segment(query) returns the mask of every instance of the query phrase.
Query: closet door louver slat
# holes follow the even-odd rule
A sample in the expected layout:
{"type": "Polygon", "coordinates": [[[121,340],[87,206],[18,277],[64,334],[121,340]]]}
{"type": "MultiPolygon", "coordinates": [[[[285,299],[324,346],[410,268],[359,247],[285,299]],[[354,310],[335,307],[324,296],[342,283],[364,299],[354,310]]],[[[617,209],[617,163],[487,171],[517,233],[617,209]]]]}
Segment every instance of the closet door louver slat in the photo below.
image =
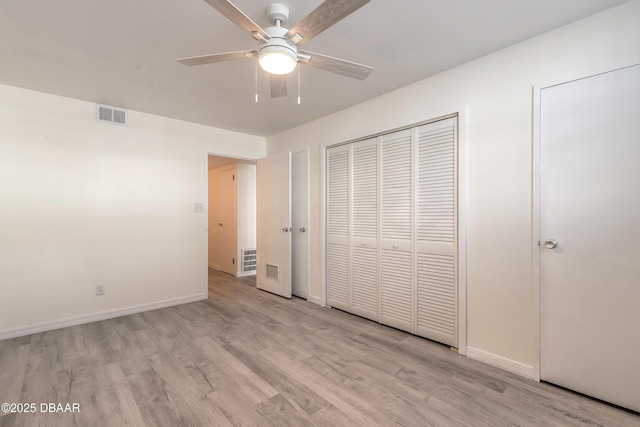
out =
{"type": "Polygon", "coordinates": [[[377,249],[378,225],[378,150],[377,139],[374,138],[352,144],[352,237],[351,241],[352,271],[352,312],[363,317],[379,321],[378,310],[379,297],[378,292],[378,253],[377,249]]]}
{"type": "Polygon", "coordinates": [[[349,196],[348,177],[348,147],[338,147],[329,151],[328,156],[328,166],[327,170],[328,180],[328,186],[327,190],[328,196],[327,212],[328,216],[327,224],[328,234],[338,236],[348,236],[348,200],[349,196]]]}
{"type": "Polygon", "coordinates": [[[348,238],[349,240],[349,146],[341,146],[327,150],[327,305],[347,311],[351,309],[350,286],[350,264],[348,238]]]}
{"type": "Polygon", "coordinates": [[[402,240],[410,241],[411,237],[411,136],[410,129],[382,136],[382,228],[381,233],[383,239],[402,240]]]}
{"type": "Polygon", "coordinates": [[[377,269],[378,271],[377,250],[374,248],[361,248],[354,246],[352,250],[352,313],[374,320],[378,321],[378,302],[377,269]]]}
{"type": "Polygon", "coordinates": [[[328,288],[327,297],[327,304],[333,307],[348,311],[350,310],[349,297],[349,254],[347,245],[333,244],[329,243],[327,250],[327,264],[328,262],[327,275],[328,288]]]}
{"type": "Polygon", "coordinates": [[[405,130],[381,136],[381,247],[380,276],[381,322],[406,331],[413,332],[413,308],[414,302],[411,243],[412,235],[412,153],[411,130],[405,130]]]}
{"type": "Polygon", "coordinates": [[[388,325],[407,331],[411,331],[412,319],[412,273],[410,268],[411,264],[411,253],[407,251],[400,251],[384,249],[381,252],[381,311],[382,315],[381,322],[388,325]]]}
{"type": "Polygon", "coordinates": [[[457,204],[456,157],[456,122],[453,118],[418,127],[417,149],[416,246],[417,276],[416,280],[417,290],[417,334],[432,339],[457,347],[457,317],[456,242],[457,213],[455,208],[457,204]]]}

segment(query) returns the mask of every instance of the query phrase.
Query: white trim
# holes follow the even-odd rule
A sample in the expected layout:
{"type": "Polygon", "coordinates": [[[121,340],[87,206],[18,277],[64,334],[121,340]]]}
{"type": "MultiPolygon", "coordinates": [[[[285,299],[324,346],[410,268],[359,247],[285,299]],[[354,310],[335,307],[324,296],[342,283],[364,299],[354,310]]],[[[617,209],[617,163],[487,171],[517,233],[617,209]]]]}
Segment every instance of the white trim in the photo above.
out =
{"type": "MultiPolygon", "coordinates": [[[[321,306],[324,307],[327,305],[327,278],[326,265],[327,255],[326,222],[327,214],[326,210],[327,206],[326,201],[326,173],[327,151],[327,145],[320,145],[320,198],[320,245],[321,249],[320,254],[320,280],[321,288],[319,297],[321,306]]],[[[318,297],[309,295],[308,301],[316,301],[318,297]]]]}
{"type": "Polygon", "coordinates": [[[395,129],[412,127],[425,122],[425,117],[429,117],[428,121],[436,121],[440,119],[457,115],[458,119],[458,255],[458,354],[467,356],[467,227],[468,195],[468,165],[467,116],[468,106],[464,104],[445,109],[438,110],[416,117],[406,118],[401,122],[395,122],[384,125],[378,124],[373,128],[327,142],[320,145],[320,158],[321,162],[320,173],[321,199],[320,241],[321,245],[321,288],[322,306],[326,306],[327,287],[326,282],[326,221],[327,217],[326,206],[326,153],[328,147],[366,138],[395,129]]]}
{"type": "Polygon", "coordinates": [[[467,357],[487,364],[530,379],[533,378],[534,368],[531,366],[500,356],[472,347],[467,347],[467,357]]]}
{"type": "Polygon", "coordinates": [[[322,298],[315,296],[310,296],[307,298],[307,302],[313,303],[319,305],[324,306],[322,303],[322,298]]]}
{"type": "Polygon", "coordinates": [[[252,271],[248,272],[237,272],[236,277],[243,277],[250,276],[254,276],[257,274],[256,271],[252,271]]]}
{"type": "Polygon", "coordinates": [[[310,147],[306,147],[307,155],[307,222],[307,287],[308,285],[307,294],[307,301],[309,300],[311,285],[311,238],[313,231],[310,226],[311,222],[311,153],[310,147]]]}
{"type": "Polygon", "coordinates": [[[533,101],[532,118],[533,122],[532,137],[532,228],[531,236],[532,254],[532,323],[532,355],[533,373],[532,378],[536,381],[540,381],[540,292],[539,269],[539,242],[540,236],[539,223],[540,201],[540,115],[541,100],[540,97],[542,88],[535,86],[532,89],[533,101]]]}
{"type": "Polygon", "coordinates": [[[208,263],[209,259],[209,188],[209,177],[208,158],[210,154],[207,151],[204,157],[205,165],[205,177],[204,212],[205,222],[204,226],[205,230],[204,237],[205,242],[204,243],[205,247],[204,254],[204,283],[203,292],[208,296],[208,277],[209,273],[208,269],[214,267],[208,263]]]}
{"type": "Polygon", "coordinates": [[[123,308],[107,310],[99,312],[65,318],[57,320],[42,322],[30,325],[16,327],[0,330],[0,340],[8,339],[73,326],[94,322],[162,308],[194,302],[207,299],[207,293],[202,293],[153,302],[130,306],[123,308]]]}
{"type": "Polygon", "coordinates": [[[458,182],[458,204],[457,208],[458,222],[458,234],[457,238],[458,246],[458,272],[458,353],[461,355],[467,355],[467,237],[468,186],[468,163],[467,116],[468,105],[456,107],[458,119],[457,127],[458,131],[458,166],[457,170],[458,174],[457,178],[458,182]]]}
{"type": "MultiPolygon", "coordinates": [[[[410,174],[410,190],[411,198],[410,202],[411,220],[411,230],[413,231],[410,242],[411,254],[411,283],[412,301],[411,314],[412,318],[411,331],[412,334],[417,334],[418,328],[418,316],[417,312],[418,300],[418,283],[417,285],[418,256],[416,248],[417,244],[417,226],[418,222],[417,215],[418,193],[417,188],[418,162],[417,154],[419,141],[418,138],[418,127],[414,127],[410,129],[410,157],[411,161],[410,174]]],[[[378,216],[380,220],[379,225],[382,226],[382,216],[378,216]]],[[[380,226],[380,231],[379,235],[381,235],[382,231],[380,226]]],[[[382,260],[381,255],[378,260],[382,260]]]]}

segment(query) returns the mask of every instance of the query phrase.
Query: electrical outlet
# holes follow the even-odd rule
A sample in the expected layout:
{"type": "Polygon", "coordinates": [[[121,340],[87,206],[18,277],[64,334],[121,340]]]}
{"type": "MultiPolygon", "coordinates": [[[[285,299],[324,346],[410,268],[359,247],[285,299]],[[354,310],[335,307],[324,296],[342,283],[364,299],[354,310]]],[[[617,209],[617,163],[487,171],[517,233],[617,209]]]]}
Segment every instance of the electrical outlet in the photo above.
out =
{"type": "Polygon", "coordinates": [[[105,285],[97,285],[96,288],[96,296],[100,296],[105,295],[105,285]]]}

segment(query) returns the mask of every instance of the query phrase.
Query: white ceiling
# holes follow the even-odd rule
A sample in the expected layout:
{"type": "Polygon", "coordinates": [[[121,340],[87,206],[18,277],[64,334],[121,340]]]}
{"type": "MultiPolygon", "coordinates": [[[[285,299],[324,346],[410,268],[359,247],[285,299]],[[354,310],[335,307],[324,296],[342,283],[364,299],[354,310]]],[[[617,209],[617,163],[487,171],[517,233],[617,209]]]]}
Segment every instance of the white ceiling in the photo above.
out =
{"type": "MultiPolygon", "coordinates": [[[[302,105],[296,105],[296,72],[289,76],[289,97],[277,99],[268,98],[268,80],[264,74],[260,79],[261,102],[254,103],[254,62],[250,59],[187,68],[176,62],[176,58],[255,48],[258,43],[202,0],[111,0],[107,2],[87,0],[0,0],[0,83],[61,95],[263,136],[268,136],[356,104],[557,27],[625,2],[618,0],[374,0],[307,43],[305,49],[373,66],[374,70],[367,80],[361,81],[304,66],[301,70],[302,105]]],[[[274,0],[234,0],[234,4],[260,25],[268,26],[264,11],[274,0]]],[[[321,0],[280,0],[291,9],[289,28],[320,4],[321,0]]]]}

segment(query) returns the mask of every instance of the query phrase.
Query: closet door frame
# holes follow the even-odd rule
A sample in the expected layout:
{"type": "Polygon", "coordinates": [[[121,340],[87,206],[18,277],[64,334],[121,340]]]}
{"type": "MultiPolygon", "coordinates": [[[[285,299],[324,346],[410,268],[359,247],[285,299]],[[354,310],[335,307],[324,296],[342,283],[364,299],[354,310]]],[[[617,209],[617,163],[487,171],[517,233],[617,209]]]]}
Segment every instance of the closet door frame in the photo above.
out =
{"type": "Polygon", "coordinates": [[[320,242],[322,250],[320,255],[321,267],[321,288],[319,304],[327,307],[327,206],[326,202],[327,192],[326,181],[327,149],[333,146],[355,142],[398,130],[411,128],[444,119],[457,116],[458,143],[457,176],[458,184],[457,215],[458,219],[457,230],[458,324],[458,353],[466,356],[467,348],[467,221],[468,199],[468,183],[467,105],[461,105],[420,115],[409,121],[393,121],[379,124],[375,127],[371,128],[321,144],[320,149],[320,179],[321,199],[320,242]]]}

